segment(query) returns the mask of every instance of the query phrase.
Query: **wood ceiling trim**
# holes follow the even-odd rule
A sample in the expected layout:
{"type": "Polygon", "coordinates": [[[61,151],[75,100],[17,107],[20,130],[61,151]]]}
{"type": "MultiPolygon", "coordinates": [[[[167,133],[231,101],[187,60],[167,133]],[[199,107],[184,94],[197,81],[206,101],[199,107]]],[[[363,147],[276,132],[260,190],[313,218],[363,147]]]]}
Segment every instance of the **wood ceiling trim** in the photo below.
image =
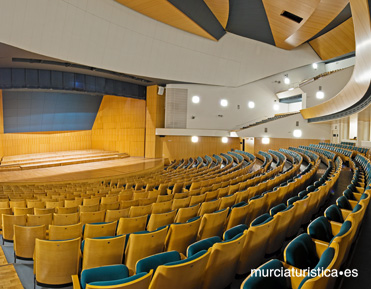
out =
{"type": "Polygon", "coordinates": [[[369,7],[367,0],[350,0],[350,2],[353,18],[355,38],[356,48],[355,66],[351,78],[344,88],[335,96],[329,100],[319,105],[301,110],[302,115],[306,119],[328,115],[343,111],[356,103],[364,96],[369,87],[371,79],[371,40],[371,28],[369,7]]]}
{"type": "Polygon", "coordinates": [[[350,18],[349,19],[325,34],[309,42],[311,46],[316,52],[322,60],[326,60],[340,56],[355,51],[355,40],[353,20],[354,19],[350,18]]]}
{"type": "Polygon", "coordinates": [[[281,0],[262,0],[267,13],[268,18],[276,44],[276,46],[285,49],[292,49],[300,45],[314,36],[329,24],[342,11],[349,2],[349,0],[301,0],[297,1],[281,0]],[[300,24],[295,22],[280,15],[285,10],[304,18],[300,24]]]}
{"type": "Polygon", "coordinates": [[[229,14],[229,0],[203,0],[218,20],[224,29],[226,28],[228,22],[229,14]]]}
{"type": "Polygon", "coordinates": [[[200,36],[206,38],[216,41],[216,39],[195,22],[174,6],[166,0],[114,0],[117,2],[140,13],[149,17],[156,20],[177,28],[200,36]]]}

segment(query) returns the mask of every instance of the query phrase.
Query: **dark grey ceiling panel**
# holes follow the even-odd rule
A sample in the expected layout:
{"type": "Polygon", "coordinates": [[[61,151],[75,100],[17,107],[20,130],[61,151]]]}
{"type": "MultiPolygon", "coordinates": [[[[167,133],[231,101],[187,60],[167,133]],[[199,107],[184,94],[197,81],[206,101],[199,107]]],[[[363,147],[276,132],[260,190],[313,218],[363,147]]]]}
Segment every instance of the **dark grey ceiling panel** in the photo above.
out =
{"type": "Polygon", "coordinates": [[[323,29],[308,41],[310,41],[328,32],[336,27],[348,19],[352,16],[349,2],[346,7],[342,10],[338,16],[334,18],[332,22],[329,24],[323,29]]]}
{"type": "Polygon", "coordinates": [[[230,5],[229,18],[228,23],[226,29],[229,32],[273,45],[275,44],[268,20],[264,7],[262,0],[230,0],[230,5]]]}
{"type": "Polygon", "coordinates": [[[206,31],[216,39],[219,40],[226,33],[222,26],[219,22],[215,16],[203,0],[167,0],[174,6],[185,14],[191,19],[199,25],[206,31]]]}

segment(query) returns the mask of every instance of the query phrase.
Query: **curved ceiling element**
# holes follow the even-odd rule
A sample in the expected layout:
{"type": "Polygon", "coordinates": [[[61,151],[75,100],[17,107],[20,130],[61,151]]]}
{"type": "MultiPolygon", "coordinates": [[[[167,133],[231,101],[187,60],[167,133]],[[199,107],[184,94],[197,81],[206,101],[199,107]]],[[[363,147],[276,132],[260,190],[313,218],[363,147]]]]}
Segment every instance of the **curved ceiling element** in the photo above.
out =
{"type": "Polygon", "coordinates": [[[348,3],[348,0],[299,0],[295,1],[285,0],[263,0],[264,5],[267,12],[268,19],[271,26],[273,35],[275,39],[276,45],[278,47],[286,49],[291,49],[298,46],[311,38],[332,22],[332,20],[341,13],[348,3]],[[295,15],[299,16],[304,19],[299,23],[282,16],[282,11],[287,11],[295,15]]]}
{"type": "Polygon", "coordinates": [[[221,0],[138,0],[134,1],[128,0],[114,0],[136,11],[161,22],[200,36],[215,40],[219,40],[227,31],[241,36],[277,46],[277,47],[290,50],[326,32],[326,28],[330,30],[350,17],[348,4],[350,0],[221,0]]]}
{"type": "Polygon", "coordinates": [[[355,51],[355,40],[353,20],[354,19],[350,18],[333,29],[319,37],[309,42],[311,46],[316,52],[322,60],[326,60],[341,56],[355,51]]]}
{"type": "Polygon", "coordinates": [[[203,0],[218,20],[224,29],[226,28],[228,20],[229,14],[229,0],[203,0]]]}
{"type": "Polygon", "coordinates": [[[352,76],[346,86],[336,96],[321,104],[313,107],[301,110],[302,115],[306,119],[316,118],[341,112],[357,104],[367,93],[371,79],[371,69],[370,65],[371,61],[371,30],[369,1],[365,0],[350,0],[350,2],[353,18],[356,47],[356,57],[354,70],[352,76]]]}
{"type": "Polygon", "coordinates": [[[191,33],[213,40],[217,39],[208,32],[197,23],[186,15],[186,14],[178,9],[167,0],[134,0],[136,1],[128,0],[114,0],[136,11],[149,17],[172,26],[191,33]]]}

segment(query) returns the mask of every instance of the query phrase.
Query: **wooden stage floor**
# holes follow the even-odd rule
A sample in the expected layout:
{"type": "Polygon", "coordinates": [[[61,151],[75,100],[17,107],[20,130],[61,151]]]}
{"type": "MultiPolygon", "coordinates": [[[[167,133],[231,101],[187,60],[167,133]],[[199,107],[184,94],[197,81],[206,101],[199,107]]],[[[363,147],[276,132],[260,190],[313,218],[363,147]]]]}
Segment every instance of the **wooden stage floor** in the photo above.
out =
{"type": "Polygon", "coordinates": [[[132,174],[137,172],[140,173],[144,171],[158,169],[163,167],[163,159],[148,159],[141,157],[130,157],[122,159],[103,161],[54,167],[33,169],[25,170],[0,172],[0,184],[5,183],[23,183],[28,182],[32,183],[59,182],[69,182],[90,180],[108,178],[112,177],[113,178],[132,174]]]}

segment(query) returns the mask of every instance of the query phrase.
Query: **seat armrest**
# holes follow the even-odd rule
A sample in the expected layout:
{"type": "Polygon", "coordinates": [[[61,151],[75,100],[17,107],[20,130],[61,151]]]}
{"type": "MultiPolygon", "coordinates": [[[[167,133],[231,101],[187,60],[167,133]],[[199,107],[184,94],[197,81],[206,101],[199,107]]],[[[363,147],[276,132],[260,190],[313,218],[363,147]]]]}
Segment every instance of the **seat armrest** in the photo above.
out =
{"type": "Polygon", "coordinates": [[[359,201],[362,195],[362,193],[353,193],[354,197],[355,197],[356,201],[359,201]]]}
{"type": "Polygon", "coordinates": [[[342,214],[344,221],[349,215],[349,213],[350,215],[352,211],[351,210],[341,209],[342,214]]]}
{"type": "Polygon", "coordinates": [[[357,193],[352,193],[355,194],[362,194],[364,191],[364,187],[356,187],[357,191],[357,193]]]}
{"type": "Polygon", "coordinates": [[[80,281],[79,280],[78,275],[72,275],[72,277],[73,289],[81,289],[80,281]]]}
{"type": "Polygon", "coordinates": [[[354,208],[358,203],[358,201],[350,200],[348,200],[353,210],[354,208]]]}
{"type": "Polygon", "coordinates": [[[330,221],[332,231],[332,235],[334,236],[338,234],[340,231],[342,224],[337,222],[330,221]]]}
{"type": "Polygon", "coordinates": [[[324,251],[328,248],[329,244],[329,243],[316,239],[312,239],[314,238],[311,239],[315,242],[316,250],[318,257],[320,258],[324,251]]]}
{"type": "Polygon", "coordinates": [[[297,289],[302,281],[302,280],[306,277],[301,275],[303,274],[300,274],[301,269],[297,268],[286,263],[282,261],[281,261],[283,265],[285,268],[286,269],[290,270],[291,274],[290,273],[291,288],[293,289],[297,289]],[[293,274],[292,272],[298,271],[295,275],[295,273],[293,274]]]}

